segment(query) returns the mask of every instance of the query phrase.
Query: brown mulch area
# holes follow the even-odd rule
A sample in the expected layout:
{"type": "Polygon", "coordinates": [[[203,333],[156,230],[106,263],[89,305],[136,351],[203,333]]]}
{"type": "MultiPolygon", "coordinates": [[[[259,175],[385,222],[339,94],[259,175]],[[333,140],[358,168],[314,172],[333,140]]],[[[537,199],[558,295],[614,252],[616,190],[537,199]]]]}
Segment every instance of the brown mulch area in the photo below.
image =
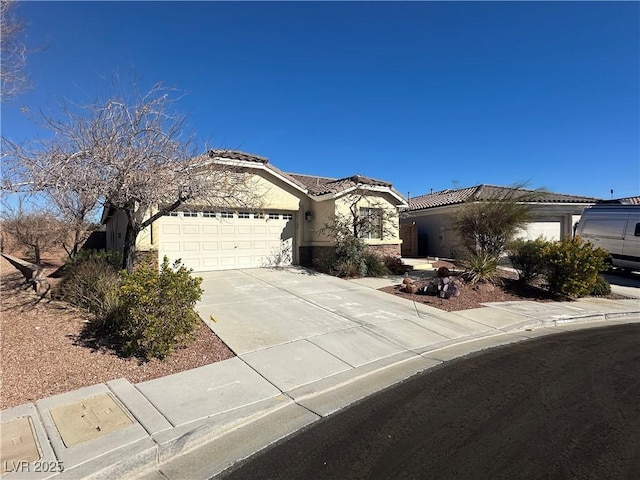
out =
{"type": "MultiPolygon", "coordinates": [[[[0,327],[1,334],[0,355],[1,364],[0,381],[0,408],[5,409],[61,393],[123,377],[133,383],[145,381],[195,368],[230,358],[234,356],[225,344],[203,323],[196,332],[196,340],[163,361],[157,360],[142,362],[134,358],[124,358],[108,348],[97,346],[83,339],[82,331],[90,320],[89,315],[61,301],[41,299],[24,285],[24,277],[5,259],[0,257],[1,286],[0,305],[1,310],[0,327]]],[[[60,265],[55,255],[46,259],[47,273],[52,272],[60,265]]]]}
{"type": "MultiPolygon", "coordinates": [[[[452,277],[459,289],[460,293],[458,297],[452,297],[448,299],[442,299],[434,295],[414,294],[407,293],[401,290],[402,284],[381,288],[381,291],[447,311],[457,311],[484,307],[483,303],[494,302],[519,301],[529,301],[546,302],[564,300],[551,295],[542,284],[535,286],[522,285],[517,280],[517,274],[506,270],[501,270],[498,281],[494,284],[488,284],[478,283],[474,285],[469,284],[460,277],[461,270],[452,271],[452,277]]],[[[434,264],[434,269],[444,266],[450,269],[454,269],[456,265],[441,261],[434,264]]],[[[415,284],[421,287],[429,283],[430,278],[423,281],[416,281],[415,284]]],[[[612,293],[606,298],[627,298],[612,293]]]]}

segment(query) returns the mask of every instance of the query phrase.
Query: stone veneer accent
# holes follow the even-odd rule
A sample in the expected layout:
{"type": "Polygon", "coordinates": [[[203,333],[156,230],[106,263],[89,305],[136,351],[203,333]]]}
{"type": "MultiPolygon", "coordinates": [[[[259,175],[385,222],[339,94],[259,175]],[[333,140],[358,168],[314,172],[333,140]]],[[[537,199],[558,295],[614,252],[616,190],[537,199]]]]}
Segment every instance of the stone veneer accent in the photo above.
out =
{"type": "MultiPolygon", "coordinates": [[[[312,267],[315,261],[317,261],[330,253],[335,247],[323,246],[303,246],[299,248],[299,265],[307,267],[312,267]]],[[[401,248],[400,244],[386,244],[384,245],[368,245],[367,248],[371,251],[383,257],[386,256],[400,256],[401,248]]]]}
{"type": "Polygon", "coordinates": [[[385,244],[383,245],[368,245],[368,249],[373,252],[383,257],[386,256],[393,256],[393,257],[401,255],[401,244],[385,244]]]}

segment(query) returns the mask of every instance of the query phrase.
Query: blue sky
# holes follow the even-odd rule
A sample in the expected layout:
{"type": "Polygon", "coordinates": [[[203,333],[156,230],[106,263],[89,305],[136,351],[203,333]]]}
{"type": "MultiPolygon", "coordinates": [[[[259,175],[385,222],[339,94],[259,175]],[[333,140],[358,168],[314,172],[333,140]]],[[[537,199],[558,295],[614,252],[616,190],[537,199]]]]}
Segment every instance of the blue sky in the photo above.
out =
{"type": "Polygon", "coordinates": [[[28,45],[45,48],[29,56],[27,69],[35,89],[2,106],[2,134],[17,141],[41,135],[29,120],[42,109],[55,111],[58,99],[85,101],[105,92],[114,73],[140,77],[143,87],[160,81],[189,93],[178,105],[202,140],[214,147],[237,149],[268,157],[276,167],[290,172],[342,177],[358,173],[392,182],[401,193],[413,196],[439,190],[480,184],[509,185],[520,182],[562,193],[609,198],[640,194],[640,2],[121,2],[24,2],[18,10],[27,27],[28,45]]]}

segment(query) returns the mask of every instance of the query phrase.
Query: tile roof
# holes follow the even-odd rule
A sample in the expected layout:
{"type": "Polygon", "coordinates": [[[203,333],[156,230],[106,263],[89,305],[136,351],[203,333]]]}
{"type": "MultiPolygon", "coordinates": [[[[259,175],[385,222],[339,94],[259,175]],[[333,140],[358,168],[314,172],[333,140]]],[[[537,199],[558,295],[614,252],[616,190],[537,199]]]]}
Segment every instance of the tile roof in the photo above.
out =
{"type": "Polygon", "coordinates": [[[207,153],[210,158],[226,159],[253,162],[265,164],[269,162],[267,158],[252,154],[240,151],[224,149],[214,149],[207,152],[207,153]]]}
{"type": "Polygon", "coordinates": [[[500,200],[511,198],[517,198],[523,201],[541,203],[582,203],[589,204],[596,203],[599,199],[591,197],[587,197],[553,193],[553,192],[530,190],[481,184],[476,186],[459,189],[449,189],[415,197],[409,200],[409,210],[418,210],[462,203],[468,201],[477,201],[500,200]]]}
{"type": "Polygon", "coordinates": [[[635,205],[640,205],[640,196],[635,196],[633,197],[628,197],[612,200],[603,200],[598,203],[608,204],[612,204],[635,205]]]}
{"type": "Polygon", "coordinates": [[[335,194],[363,184],[365,185],[385,187],[391,189],[392,185],[390,183],[374,179],[360,175],[356,175],[339,179],[291,173],[288,175],[305,185],[311,195],[335,194]]]}
{"type": "Polygon", "coordinates": [[[352,176],[339,179],[300,174],[287,173],[282,171],[270,164],[267,158],[245,152],[225,149],[208,150],[207,156],[212,159],[224,159],[260,163],[266,168],[275,172],[282,176],[310,194],[314,196],[318,196],[326,194],[336,194],[363,184],[373,186],[384,187],[388,188],[398,197],[403,198],[402,195],[395,191],[390,183],[357,174],[352,176]]]}
{"type": "Polygon", "coordinates": [[[306,186],[287,173],[282,171],[271,164],[269,162],[268,158],[240,151],[224,149],[216,149],[207,151],[207,157],[214,159],[220,159],[235,160],[262,164],[266,168],[274,172],[285,178],[294,184],[302,190],[306,191],[307,190],[306,186]]]}

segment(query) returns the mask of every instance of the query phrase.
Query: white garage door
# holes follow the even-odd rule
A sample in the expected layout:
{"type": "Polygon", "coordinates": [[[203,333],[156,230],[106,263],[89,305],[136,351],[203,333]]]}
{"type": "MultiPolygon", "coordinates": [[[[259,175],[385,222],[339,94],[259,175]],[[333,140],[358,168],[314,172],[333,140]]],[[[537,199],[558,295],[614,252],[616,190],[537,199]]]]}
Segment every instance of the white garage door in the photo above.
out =
{"type": "Polygon", "coordinates": [[[159,258],[166,256],[172,261],[180,258],[184,265],[196,271],[200,271],[290,265],[293,259],[295,220],[293,213],[266,213],[261,215],[247,212],[173,212],[159,220],[160,239],[159,258]]]}
{"type": "Polygon", "coordinates": [[[533,222],[528,224],[526,231],[522,232],[515,236],[527,240],[534,240],[541,236],[549,240],[559,240],[561,235],[561,224],[559,221],[551,222],[533,222]]]}

